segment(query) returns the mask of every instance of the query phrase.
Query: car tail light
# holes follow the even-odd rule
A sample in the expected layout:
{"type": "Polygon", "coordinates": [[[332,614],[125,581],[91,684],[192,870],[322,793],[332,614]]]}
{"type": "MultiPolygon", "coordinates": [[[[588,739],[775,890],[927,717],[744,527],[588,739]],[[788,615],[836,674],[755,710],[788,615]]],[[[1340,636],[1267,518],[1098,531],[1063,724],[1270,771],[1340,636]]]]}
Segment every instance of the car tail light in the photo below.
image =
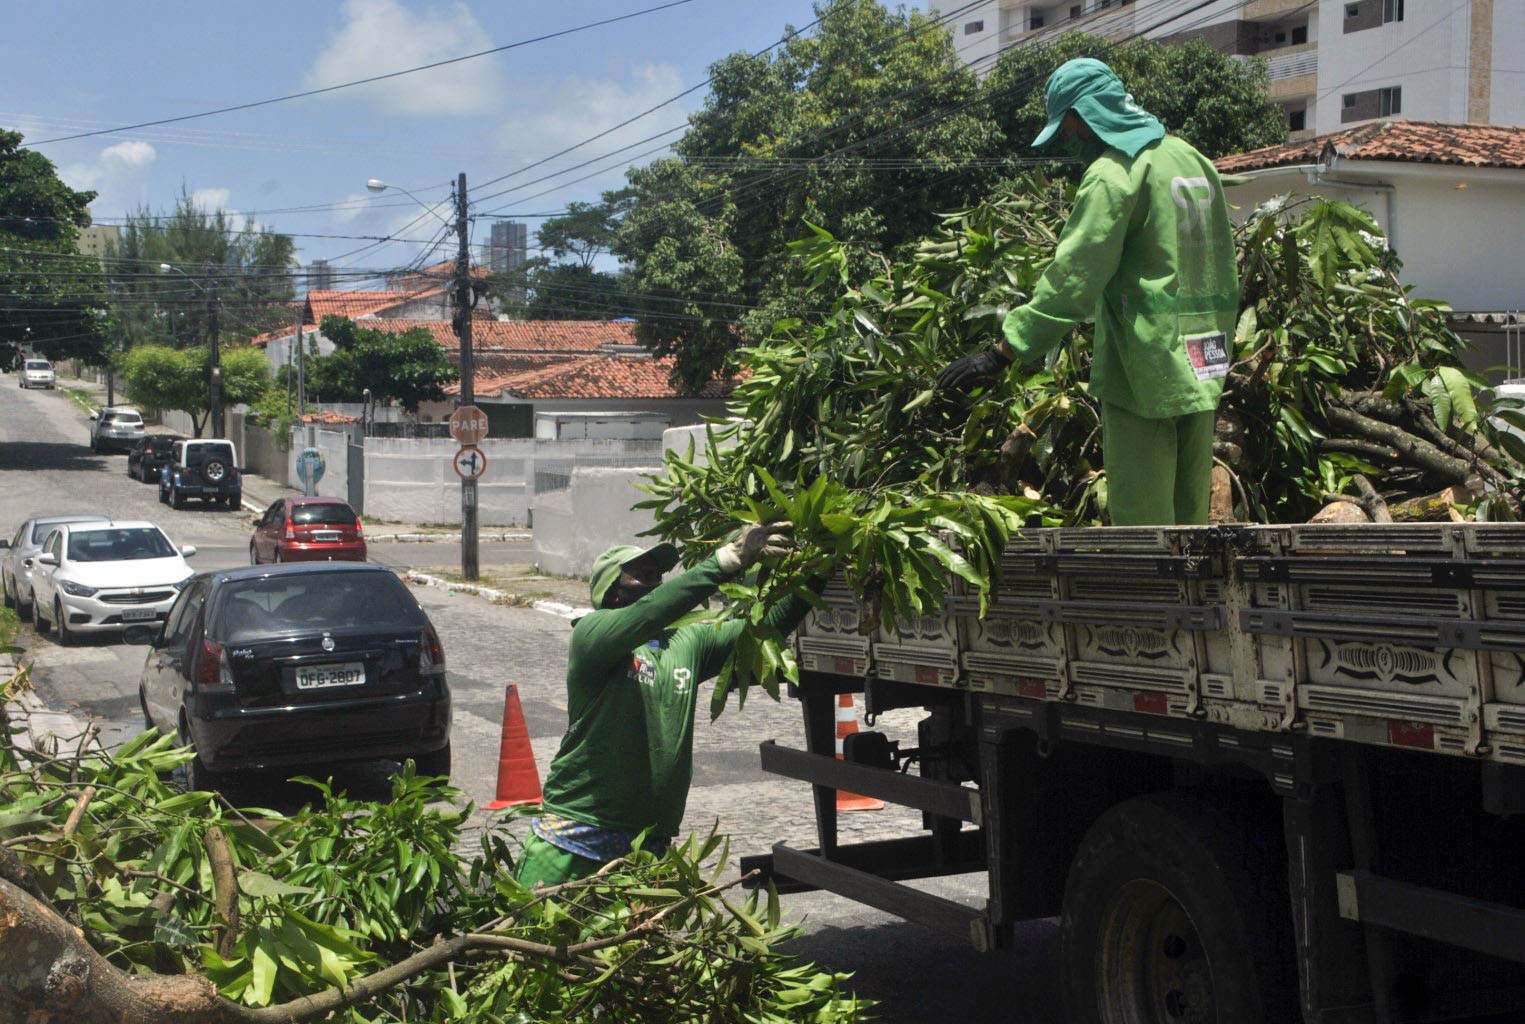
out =
{"type": "Polygon", "coordinates": [[[285,524],[284,539],[289,540],[293,540],[296,538],[293,520],[288,513],[285,524]]]}
{"type": "Polygon", "coordinates": [[[204,693],[233,693],[235,689],[234,681],[224,645],[204,637],[196,663],[195,680],[198,690],[204,693]]]}
{"type": "Polygon", "coordinates": [[[445,657],[439,637],[432,627],[428,627],[423,633],[419,667],[421,675],[443,675],[445,671],[445,657]]]}
{"type": "Polygon", "coordinates": [[[357,536],[361,536],[363,533],[362,524],[360,518],[357,516],[354,522],[354,529],[357,536]]]}

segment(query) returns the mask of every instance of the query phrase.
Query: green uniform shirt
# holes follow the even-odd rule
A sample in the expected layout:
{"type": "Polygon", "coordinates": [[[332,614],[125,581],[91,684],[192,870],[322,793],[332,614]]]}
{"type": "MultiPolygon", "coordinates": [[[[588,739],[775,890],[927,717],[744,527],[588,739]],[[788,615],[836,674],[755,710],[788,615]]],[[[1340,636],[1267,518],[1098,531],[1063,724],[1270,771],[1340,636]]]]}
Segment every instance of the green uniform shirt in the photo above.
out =
{"type": "MultiPolygon", "coordinates": [[[[672,630],[669,625],[700,604],[730,577],[712,556],[625,608],[596,610],[573,625],[567,673],[569,728],[551,765],[543,789],[545,811],[615,831],[634,833],[650,828],[654,837],[671,839],[679,830],[692,777],[692,743],[698,684],[719,673],[745,623],[733,621],[718,627],[703,622],[672,630]]],[[[809,603],[793,597],[771,610],[766,620],[787,635],[809,612],[809,603]]]]}
{"type": "Polygon", "coordinates": [[[1096,326],[1090,390],[1097,398],[1147,418],[1175,417],[1215,409],[1231,358],[1238,300],[1238,282],[1232,229],[1220,179],[1211,162],[1183,140],[1167,135],[1130,157],[1110,147],[1087,168],[1053,258],[1027,303],[1009,312],[1003,331],[1019,362],[1036,360],[1055,347],[1075,324],[1095,318],[1096,326]]]}

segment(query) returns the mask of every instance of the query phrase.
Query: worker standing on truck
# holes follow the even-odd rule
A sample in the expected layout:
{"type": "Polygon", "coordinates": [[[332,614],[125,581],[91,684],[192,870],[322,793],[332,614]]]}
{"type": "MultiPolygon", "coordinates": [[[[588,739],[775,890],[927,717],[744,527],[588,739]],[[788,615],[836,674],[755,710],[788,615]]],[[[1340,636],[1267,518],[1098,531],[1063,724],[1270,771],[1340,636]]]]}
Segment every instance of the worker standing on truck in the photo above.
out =
{"type": "Polygon", "coordinates": [[[1115,525],[1198,524],[1208,518],[1215,411],[1230,364],[1239,293],[1233,234],[1221,183],[1212,162],[1135,103],[1114,72],[1101,61],[1084,57],[1066,62],[1051,75],[1044,90],[1048,123],[1032,144],[1040,148],[1058,137],[1068,150],[1088,163],[1053,258],[1026,303],[1010,311],[1004,322],[1004,341],[950,363],[939,376],[939,388],[961,391],[994,380],[1012,365],[1042,359],[1079,322],[1096,322],[1090,391],[1101,403],[1102,438],[1111,522],[1115,525]]]}
{"type": "MultiPolygon", "coordinates": [[[[573,623],[567,675],[569,726],[544,782],[543,814],[534,819],[517,876],[523,885],[556,884],[587,877],[608,862],[628,854],[636,837],[647,831],[644,848],[660,854],[680,826],[692,775],[692,747],[698,685],[721,670],[745,623],[693,624],[674,629],[673,624],[713,594],[721,583],[737,579],[760,560],[782,557],[793,548],[791,523],[749,525],[705,560],[664,584],[662,577],[680,561],[677,549],[666,543],[645,550],[632,546],[612,546],[595,561],[591,578],[592,612],[573,623]]],[[[803,619],[811,605],[793,596],[771,609],[764,620],[787,636],[803,619]]]]}

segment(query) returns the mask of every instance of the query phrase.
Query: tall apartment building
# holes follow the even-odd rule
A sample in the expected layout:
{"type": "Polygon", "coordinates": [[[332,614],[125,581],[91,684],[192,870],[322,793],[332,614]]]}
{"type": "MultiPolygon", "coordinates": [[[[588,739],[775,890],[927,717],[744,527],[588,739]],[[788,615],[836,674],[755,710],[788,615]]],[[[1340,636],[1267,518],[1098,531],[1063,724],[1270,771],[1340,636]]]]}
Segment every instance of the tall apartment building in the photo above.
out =
{"type": "Polygon", "coordinates": [[[108,245],[117,241],[120,229],[114,225],[92,225],[78,230],[77,249],[81,254],[100,258],[105,256],[108,245]]]}
{"type": "MultiPolygon", "coordinates": [[[[488,242],[482,249],[482,262],[493,273],[498,274],[511,272],[523,266],[527,258],[527,226],[513,221],[501,220],[492,223],[488,242]]],[[[510,288],[504,297],[507,302],[522,304],[526,299],[525,290],[521,287],[510,288]]]]}
{"type": "Polygon", "coordinates": [[[1325,134],[1357,122],[1381,118],[1504,124],[1525,124],[1525,80],[1518,56],[1525,45],[1525,3],[1520,0],[1217,0],[1203,8],[1198,0],[1079,0],[1056,3],[1027,0],[988,0],[973,7],[955,0],[931,0],[932,13],[950,17],[948,27],[964,60],[984,73],[1005,48],[1036,44],[1076,29],[1119,41],[1140,36],[1176,43],[1199,37],[1225,54],[1265,58],[1271,80],[1271,98],[1285,110],[1293,139],[1325,134]]]}
{"type": "Polygon", "coordinates": [[[308,264],[307,279],[308,290],[325,291],[333,289],[335,277],[334,271],[327,261],[322,259],[314,259],[308,264]]]}

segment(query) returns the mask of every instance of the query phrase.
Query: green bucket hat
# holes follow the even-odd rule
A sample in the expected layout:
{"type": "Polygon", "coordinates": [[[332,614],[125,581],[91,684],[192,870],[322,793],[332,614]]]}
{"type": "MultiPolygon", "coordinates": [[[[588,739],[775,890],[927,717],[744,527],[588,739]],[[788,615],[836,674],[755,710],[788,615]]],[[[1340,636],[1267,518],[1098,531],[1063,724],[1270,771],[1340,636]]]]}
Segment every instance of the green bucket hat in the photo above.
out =
{"type": "Polygon", "coordinates": [[[1049,122],[1033,141],[1033,148],[1042,147],[1055,137],[1067,112],[1073,108],[1106,145],[1120,150],[1132,158],[1142,149],[1165,134],[1165,129],[1159,120],[1137,105],[1115,73],[1104,63],[1093,58],[1079,58],[1068,61],[1053,72],[1046,83],[1044,99],[1049,122]]]}
{"type": "Polygon", "coordinates": [[[670,544],[661,543],[645,550],[633,545],[619,545],[611,547],[598,556],[594,563],[591,574],[591,599],[593,609],[601,608],[605,596],[627,566],[644,561],[656,566],[663,574],[672,569],[680,560],[677,548],[670,544]]]}

